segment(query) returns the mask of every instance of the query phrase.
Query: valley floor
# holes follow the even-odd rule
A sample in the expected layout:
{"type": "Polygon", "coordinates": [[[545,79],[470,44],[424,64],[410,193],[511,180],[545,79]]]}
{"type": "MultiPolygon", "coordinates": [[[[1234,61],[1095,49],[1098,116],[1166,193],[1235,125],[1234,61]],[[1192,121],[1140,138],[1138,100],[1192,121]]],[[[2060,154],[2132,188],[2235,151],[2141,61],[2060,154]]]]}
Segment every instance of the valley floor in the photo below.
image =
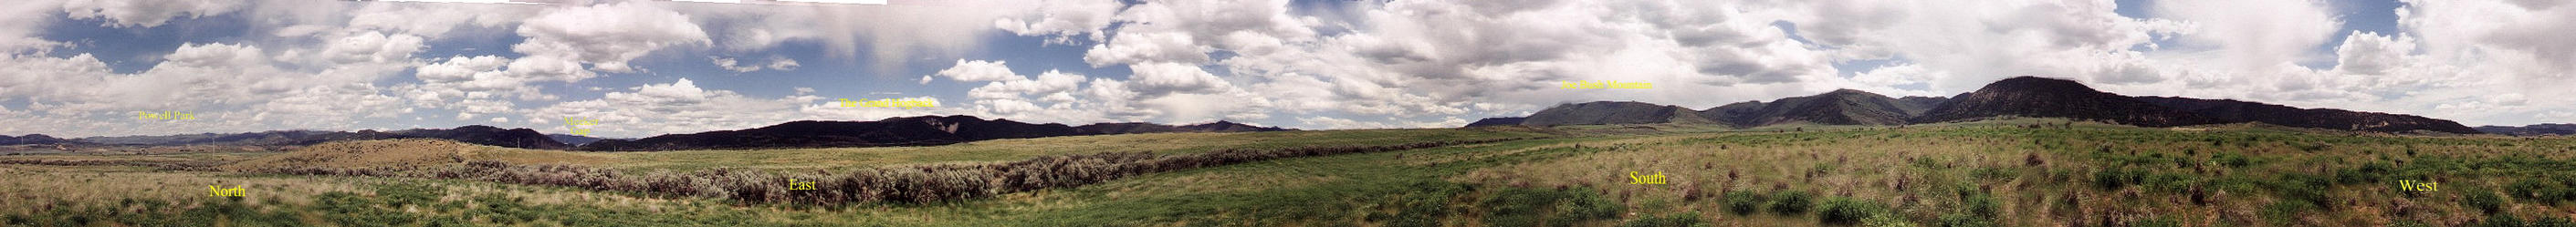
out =
{"type": "Polygon", "coordinates": [[[2334,226],[2515,226],[2568,223],[2576,205],[2576,138],[2440,137],[2357,134],[2242,125],[2195,128],[2147,128],[2027,119],[1906,127],[1825,127],[1724,130],[1670,126],[1309,131],[1301,132],[1152,134],[1001,140],[935,147],[545,154],[541,151],[482,151],[471,157],[522,163],[570,163],[631,172],[740,168],[757,171],[795,172],[889,166],[1006,162],[1044,156],[1115,152],[1191,154],[1231,148],[1289,148],[1517,138],[1536,138],[1391,151],[1274,159],[1133,176],[1092,184],[945,202],[832,205],[747,203],[727,199],[448,179],[288,175],[116,165],[50,165],[26,160],[74,159],[172,163],[194,158],[228,162],[281,153],[180,156],[0,156],[0,181],[0,226],[1152,226],[2334,226]]]}

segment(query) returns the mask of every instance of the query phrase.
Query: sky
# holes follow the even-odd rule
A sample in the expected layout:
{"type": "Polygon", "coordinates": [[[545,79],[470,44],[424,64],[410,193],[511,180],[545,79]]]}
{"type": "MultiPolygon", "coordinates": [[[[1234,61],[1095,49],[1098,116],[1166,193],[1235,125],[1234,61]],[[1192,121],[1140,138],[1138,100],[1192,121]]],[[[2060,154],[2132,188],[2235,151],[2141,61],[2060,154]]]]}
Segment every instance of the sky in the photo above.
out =
{"type": "Polygon", "coordinates": [[[1521,116],[1553,105],[1594,101],[1638,101],[1703,109],[1729,103],[1810,95],[1847,88],[1894,96],[1950,96],[2008,77],[2030,75],[2073,79],[2115,94],[2257,101],[2303,107],[2409,114],[2454,120],[2472,126],[2576,122],[2576,38],[2576,6],[2557,0],[2323,1],[2136,0],[2000,0],[1986,1],[1874,0],[1394,0],[1390,1],[1214,0],[890,1],[883,5],[570,0],[531,4],[287,0],[18,0],[0,7],[0,134],[68,137],[252,132],[275,130],[391,130],[482,125],[623,138],[757,127],[799,120],[874,120],[892,117],[960,114],[1038,123],[1148,122],[1182,124],[1228,121],[1306,129],[1418,128],[1455,127],[1486,117],[1521,116]],[[937,107],[842,107],[839,100],[936,100],[937,107]],[[1566,81],[1651,82],[1650,89],[1561,89],[1566,81]],[[157,119],[146,113],[187,113],[193,119],[157,119]],[[569,127],[564,119],[596,120],[596,125],[569,127]]]}

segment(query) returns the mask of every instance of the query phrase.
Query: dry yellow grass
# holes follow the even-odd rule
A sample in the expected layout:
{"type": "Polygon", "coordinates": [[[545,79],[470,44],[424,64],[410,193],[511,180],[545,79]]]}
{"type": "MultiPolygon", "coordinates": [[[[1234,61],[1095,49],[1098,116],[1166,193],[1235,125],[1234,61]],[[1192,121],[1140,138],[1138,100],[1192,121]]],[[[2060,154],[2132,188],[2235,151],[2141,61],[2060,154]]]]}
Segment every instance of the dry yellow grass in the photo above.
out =
{"type": "Polygon", "coordinates": [[[1524,185],[1541,188],[1568,187],[1588,187],[1601,189],[1607,198],[1654,213],[1666,213],[1696,211],[1719,223],[1744,224],[1748,226],[1785,226],[1812,225],[1812,220],[1790,217],[1757,216],[1750,218],[1725,216],[1713,197],[1701,197],[1695,202],[1686,202],[1683,193],[1687,187],[1698,186],[1702,196],[1714,195],[1730,189],[1767,192],[1778,186],[1813,192],[1819,195],[1892,200],[1897,195],[1885,180],[1908,174],[1900,170],[1906,157],[1964,155],[1979,150],[1979,146],[1964,143],[1934,144],[1899,148],[1859,143],[1804,143],[1797,145],[1754,145],[1688,142],[1710,136],[1664,136],[1542,146],[1531,149],[1572,149],[1601,151],[1546,161],[1522,163],[1481,169],[1453,177],[1453,180],[1491,185],[1524,185]],[[1639,175],[1665,175],[1665,184],[1632,184],[1631,171],[1639,175]],[[1820,165],[1828,166],[1829,173],[1810,176],[1807,172],[1818,170],[1820,165]],[[1728,178],[1729,172],[1735,172],[1736,177],[1728,178]]]}
{"type": "Polygon", "coordinates": [[[1039,156],[1126,152],[1148,152],[1170,154],[1206,152],[1224,148],[1278,148],[1335,145],[1374,145],[1440,141],[1540,136],[1544,134],[1523,129],[1393,129],[1389,130],[1342,130],[1241,133],[1158,133],[1053,137],[992,140],[940,146],[739,150],[699,150],[656,152],[621,152],[601,153],[621,160],[602,167],[635,170],[668,170],[683,171],[723,167],[777,170],[844,169],[891,165],[1002,162],[1022,160],[1039,156]]]}
{"type": "MultiPolygon", "coordinates": [[[[1584,186],[1602,189],[1605,196],[1648,214],[1697,211],[1720,226],[1814,226],[1813,218],[1764,213],[1750,216],[1725,215],[1716,196],[1730,189],[1766,193],[1781,189],[1808,191],[1822,197],[1841,196],[1884,203],[1897,214],[1921,220],[1958,208],[1958,197],[1947,189],[1961,187],[1992,194],[2001,207],[2004,224],[2015,226],[2050,226],[2109,220],[2122,223],[2163,216],[2186,226],[2271,225],[2260,212],[2282,198],[2265,189],[2227,191],[2218,180],[2246,179],[2257,185],[2275,183],[2280,174],[2327,176],[2370,162],[2408,163],[2422,157],[2456,157],[2474,160],[2503,159],[2558,160],[2576,156],[2563,138],[2435,137],[2297,129],[2251,124],[2161,129],[2078,123],[2067,129],[2025,130],[1983,130],[1979,128],[2019,128],[2015,123],[2047,123],[2042,119],[2029,122],[1917,126],[1906,129],[1874,128],[1807,128],[1804,133],[1769,132],[1667,135],[1543,146],[1475,155],[1493,156],[1553,149],[1573,149],[1567,157],[1480,169],[1448,179],[1488,185],[1537,187],[1584,186]],[[2211,189],[2210,205],[2192,205],[2190,196],[2136,185],[2105,190],[2089,183],[2098,173],[2115,169],[2135,169],[2187,174],[2203,180],[2187,186],[2211,189]],[[2160,155],[2214,164],[2220,152],[2251,157],[2256,164],[2242,168],[2208,167],[2205,174],[2166,161],[2123,167],[2110,165],[2105,157],[2160,155]],[[1667,176],[1667,184],[1630,184],[1629,171],[1667,176]],[[1980,169],[2002,169],[2003,179],[1988,180],[1975,176],[1980,169]],[[1684,190],[1696,186],[1700,195],[1696,202],[1685,202],[1684,190]],[[2036,155],[2044,164],[2032,166],[2025,163],[2024,155],[2036,155]]],[[[2331,211],[2311,211],[2286,225],[2377,226],[2404,220],[2422,221],[2438,226],[2470,224],[2484,216],[2459,204],[2458,194],[2440,194],[2419,198],[2389,197],[2396,189],[2375,184],[2359,184],[2325,190],[2335,204],[2331,211]],[[2383,215],[2400,207],[2415,211],[2407,216],[2383,215]]],[[[2498,188],[2521,175],[2461,175],[2439,178],[2447,191],[2468,187],[2498,188]]],[[[2576,214],[2564,206],[2516,203],[2504,208],[2522,213],[2576,214]]],[[[1423,162],[1474,157],[1433,157],[1423,162]]]]}
{"type": "Polygon", "coordinates": [[[55,201],[84,202],[90,203],[119,201],[123,199],[156,199],[164,201],[191,201],[223,198],[211,196],[207,187],[231,188],[238,187],[244,189],[243,202],[250,205],[277,203],[307,203],[310,195],[331,191],[352,191],[348,184],[324,183],[308,178],[258,178],[224,177],[222,173],[156,171],[140,167],[118,166],[74,166],[0,165],[0,187],[0,194],[8,197],[0,199],[0,213],[23,213],[43,209],[55,201]]]}
{"type": "Polygon", "coordinates": [[[434,139],[394,139],[388,140],[348,141],[327,143],[301,148],[285,153],[220,166],[221,169],[236,171],[272,168],[319,167],[351,169],[389,167],[426,167],[460,163],[477,160],[495,160],[523,164],[597,164],[615,160],[604,155],[572,152],[505,148],[434,139]]]}
{"type": "MultiPolygon", "coordinates": [[[[196,201],[230,198],[211,196],[207,187],[242,188],[245,195],[240,199],[248,207],[311,206],[315,196],[328,192],[347,192],[370,196],[374,193],[368,185],[398,183],[429,185],[447,190],[446,196],[436,201],[462,201],[476,195],[499,195],[529,204],[580,204],[610,208],[665,211],[709,209],[742,209],[694,198],[670,199],[630,196],[626,194],[550,187],[402,178],[315,176],[266,176],[215,172],[161,171],[129,166],[80,166],[0,165],[0,214],[30,214],[34,211],[65,208],[53,206],[114,204],[126,199],[167,201],[183,207],[193,207],[196,201]],[[71,204],[55,204],[56,200],[71,204]]],[[[430,207],[414,207],[415,211],[430,207]]]]}

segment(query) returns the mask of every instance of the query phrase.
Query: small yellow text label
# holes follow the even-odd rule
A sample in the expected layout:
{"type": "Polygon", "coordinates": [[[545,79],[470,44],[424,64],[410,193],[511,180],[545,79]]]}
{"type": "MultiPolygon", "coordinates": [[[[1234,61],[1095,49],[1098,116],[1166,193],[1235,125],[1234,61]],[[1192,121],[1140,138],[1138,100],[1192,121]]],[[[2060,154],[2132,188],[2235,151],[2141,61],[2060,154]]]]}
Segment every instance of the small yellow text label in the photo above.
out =
{"type": "Polygon", "coordinates": [[[789,179],[789,190],[815,190],[815,181],[802,181],[795,179],[789,179]]]}
{"type": "Polygon", "coordinates": [[[212,197],[241,197],[245,196],[245,189],[236,186],[232,188],[220,188],[219,186],[211,185],[209,187],[209,195],[212,197]]]}
{"type": "Polygon", "coordinates": [[[1621,82],[1615,81],[1570,81],[1560,82],[1560,88],[1565,89],[1650,89],[1654,87],[1651,83],[1641,82],[1621,82]]]}
{"type": "Polygon", "coordinates": [[[590,129],[585,127],[586,126],[598,125],[598,120],[594,119],[570,117],[566,117],[564,121],[568,128],[571,129],[571,134],[587,136],[591,131],[590,129]]]}
{"type": "Polygon", "coordinates": [[[914,98],[892,99],[876,100],[862,99],[855,101],[844,98],[838,101],[841,107],[897,107],[907,109],[922,107],[938,107],[937,99],[918,99],[914,98]]]}
{"type": "Polygon", "coordinates": [[[191,120],[196,119],[193,114],[179,111],[164,111],[159,113],[149,112],[137,112],[137,120],[191,120]]]}
{"type": "Polygon", "coordinates": [[[1631,184],[1666,184],[1666,176],[1659,171],[1657,173],[1650,175],[1639,175],[1639,172],[1635,171],[1630,171],[1627,176],[1631,179],[1631,184]]]}
{"type": "Polygon", "coordinates": [[[2400,180],[2398,182],[2400,191],[2423,191],[2427,192],[2432,191],[2438,191],[2437,182],[2420,181],[2412,180],[2400,180]]]}

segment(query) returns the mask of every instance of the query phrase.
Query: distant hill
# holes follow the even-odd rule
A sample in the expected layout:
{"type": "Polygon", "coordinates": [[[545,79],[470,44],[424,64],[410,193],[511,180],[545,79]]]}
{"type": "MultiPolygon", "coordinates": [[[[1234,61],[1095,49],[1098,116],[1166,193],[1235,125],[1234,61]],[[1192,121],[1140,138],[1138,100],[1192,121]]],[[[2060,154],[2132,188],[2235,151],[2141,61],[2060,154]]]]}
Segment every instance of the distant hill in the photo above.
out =
{"type": "Polygon", "coordinates": [[[303,130],[285,130],[281,131],[218,134],[213,133],[163,135],[147,136],[143,135],[106,137],[88,137],[78,139],[84,141],[106,144],[137,145],[197,145],[201,144],[220,145],[239,145],[272,144],[282,143],[300,138],[332,132],[303,130]]]}
{"type": "Polygon", "coordinates": [[[1677,123],[1694,124],[1720,124],[1722,123],[1701,117],[1694,111],[1678,106],[1660,105],[1638,102],[1616,102],[1603,101],[1574,104],[1563,104],[1539,111],[1524,119],[1521,125],[1540,126],[1571,125],[1633,124],[1677,123]]]}
{"type": "MultiPolygon", "coordinates": [[[[1697,111],[1695,113],[1705,119],[1724,122],[1742,122],[1761,114],[1764,108],[1770,105],[1759,101],[1747,101],[1718,106],[1703,110],[1697,111]]],[[[1750,127],[1759,125],[1750,125],[1736,124],[1740,126],[1750,127]]]]}
{"type": "Polygon", "coordinates": [[[1218,122],[1190,125],[1177,126],[1138,122],[1120,123],[1097,123],[1079,126],[1075,126],[1077,131],[1087,134],[1121,134],[1144,133],[1183,132],[1255,132],[1278,131],[1292,131],[1296,130],[1274,127],[1261,127],[1227,121],[1218,121],[1218,122]]]}
{"type": "Polygon", "coordinates": [[[2233,100],[2214,100],[2172,97],[2149,97],[2135,97],[2139,100],[2231,122],[2253,121],[2286,126],[2380,132],[2403,132],[2419,130],[2450,133],[2479,134],[2479,130],[2462,125],[2453,121],[2409,115],[2351,111],[2336,109],[2308,109],[2279,105],[2233,100]]]}
{"type": "Polygon", "coordinates": [[[453,140],[467,143],[516,148],[561,150],[572,148],[572,146],[562,143],[534,130],[524,128],[508,129],[479,125],[469,125],[451,129],[417,129],[397,131],[393,133],[402,138],[433,138],[453,140]]]}
{"type": "MultiPolygon", "coordinates": [[[[1898,107],[1902,108],[1907,116],[1918,116],[1933,108],[1952,99],[1948,97],[1930,97],[1908,96],[1897,99],[1898,107]]],[[[1961,96],[1965,96],[1964,92],[1961,96]]]]}
{"type": "Polygon", "coordinates": [[[1826,93],[1810,96],[1783,98],[1770,103],[1751,102],[1731,104],[1710,109],[1721,113],[1701,116],[1719,116],[1724,118],[1712,118],[1736,125],[1754,126],[1801,122],[1834,125],[1904,125],[1910,116],[1904,104],[1896,99],[1872,93],[1847,89],[1842,89],[1826,93]]]}
{"type": "Polygon", "coordinates": [[[1512,125],[1518,125],[1524,121],[1525,117],[1495,117],[1493,118],[1485,118],[1469,124],[1463,127],[1501,126],[1512,125]]]}
{"type": "Polygon", "coordinates": [[[42,134],[27,134],[27,135],[11,137],[13,136],[0,135],[0,145],[42,144],[51,144],[78,143],[78,141],[66,140],[61,139],[42,134]]]}
{"type": "Polygon", "coordinates": [[[577,150],[594,151],[645,151],[707,149],[838,147],[856,147],[941,145],[995,139],[1082,135],[1076,128],[1059,124],[1030,124],[1007,120],[986,120],[967,115],[939,116],[898,117],[874,121],[798,121],[751,129],[715,131],[687,134],[670,134],[631,140],[602,140],[581,146],[577,150]]]}
{"type": "Polygon", "coordinates": [[[1179,128],[1189,132],[1258,132],[1281,131],[1295,131],[1298,129],[1291,129],[1275,127],[1262,127],[1220,120],[1222,121],[1192,125],[1180,126],[1179,128]]]}
{"type": "Polygon", "coordinates": [[[2473,129],[2487,133],[2517,136],[2569,135],[2576,135],[2576,124],[2535,124],[2523,126],[2480,126],[2473,129]]]}
{"type": "MultiPolygon", "coordinates": [[[[506,129],[476,124],[449,129],[415,129],[385,132],[366,130],[351,132],[296,130],[222,134],[212,133],[147,136],[90,137],[67,142],[91,141],[108,144],[152,146],[214,145],[257,146],[307,146],[334,142],[415,138],[428,138],[510,148],[599,151],[644,151],[704,149],[815,147],[852,147],[940,145],[992,139],[1027,138],[1078,135],[1169,132],[1260,132],[1297,130],[1277,127],[1264,127],[1228,121],[1176,126],[1147,123],[1107,123],[1087,125],[1079,128],[1057,124],[1032,124],[1000,119],[986,120],[971,115],[896,117],[875,121],[796,121],[759,128],[665,135],[634,139],[608,139],[575,135],[545,134],[526,128],[506,129]]],[[[0,142],[13,143],[22,140],[18,137],[0,136],[0,142]]],[[[35,134],[35,141],[58,141],[49,137],[35,134]]]]}
{"type": "Polygon", "coordinates": [[[2044,117],[2059,117],[2075,119],[2108,121],[2122,124],[2155,127],[2226,123],[2231,121],[2203,116],[2166,107],[2115,94],[2098,91],[2074,81],[2062,79],[2023,76],[2006,79],[1989,84],[1978,90],[1950,100],[1911,120],[1916,123],[1927,123],[1972,120],[2003,116],[2044,117]]]}
{"type": "Polygon", "coordinates": [[[2121,124],[2156,127],[2226,123],[2257,122],[2296,127],[2385,132],[2433,132],[2475,134],[2482,132],[2535,134],[2550,133],[2576,133],[2556,127],[2527,128],[2499,126],[2469,128],[2452,121],[2411,115],[2351,111],[2335,109],[2310,109],[2235,100],[2212,100],[2172,97],[2131,97],[2096,90],[2072,80],[2023,76],[1993,82],[1975,91],[1947,97],[1912,97],[1892,98],[1859,90],[1843,89],[1816,95],[1784,98],[1769,102],[1751,101],[1734,103],[1693,111],[1678,107],[1637,102],[1594,102],[1558,105],[1523,118],[1489,118],[1473,123],[1469,127],[1505,124],[1540,126],[1573,125],[1683,123],[1723,124],[1740,128],[1800,122],[1833,125],[1893,125],[1975,120],[2002,116],[2049,117],[2105,121],[2121,124]]]}
{"type": "Polygon", "coordinates": [[[568,145],[577,146],[601,140],[604,138],[591,137],[579,135],[555,134],[544,134],[549,138],[568,145]]]}
{"type": "Polygon", "coordinates": [[[295,130],[221,134],[212,133],[147,136],[90,137],[77,140],[95,143],[111,144],[162,146],[185,145],[293,146],[302,146],[341,141],[393,139],[402,138],[438,138],[476,144],[515,148],[568,150],[571,146],[554,140],[533,130],[524,128],[508,129],[478,125],[469,125],[450,129],[415,129],[387,132],[364,130],[353,132],[295,130]]]}
{"type": "Polygon", "coordinates": [[[1079,131],[1085,134],[1114,134],[1135,133],[1158,132],[1170,132],[1181,131],[1176,126],[1138,122],[1130,122],[1128,123],[1097,123],[1084,125],[1074,127],[1079,131]]]}

